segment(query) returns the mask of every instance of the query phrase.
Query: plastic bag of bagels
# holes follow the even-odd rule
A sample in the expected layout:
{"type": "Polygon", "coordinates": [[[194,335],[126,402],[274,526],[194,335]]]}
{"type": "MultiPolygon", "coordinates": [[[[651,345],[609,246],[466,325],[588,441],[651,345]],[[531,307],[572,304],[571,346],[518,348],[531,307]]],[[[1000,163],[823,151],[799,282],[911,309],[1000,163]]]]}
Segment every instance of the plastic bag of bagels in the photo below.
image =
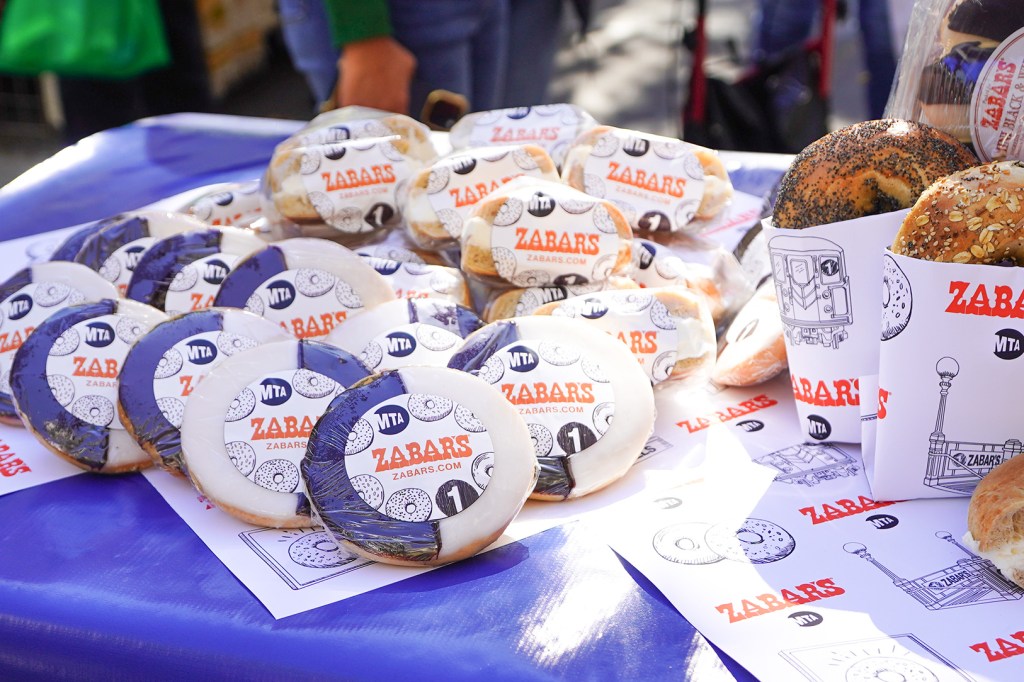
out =
{"type": "Polygon", "coordinates": [[[947,132],[972,147],[982,161],[1024,158],[1024,118],[1021,114],[1024,103],[1024,4],[1018,0],[918,0],[912,13],[907,38],[885,115],[928,123],[947,132]]]}
{"type": "Polygon", "coordinates": [[[878,409],[872,489],[876,501],[970,495],[977,483],[997,464],[1022,452],[1024,430],[1020,409],[1024,380],[1024,269],[998,266],[1019,264],[1021,222],[1024,218],[1024,162],[1000,162],[966,170],[936,184],[923,195],[883,260],[885,313],[882,320],[878,385],[878,409]],[[941,241],[923,239],[933,233],[944,235],[941,241]]]}
{"type": "Polygon", "coordinates": [[[967,148],[943,132],[915,122],[893,119],[860,122],[829,133],[797,155],[782,179],[772,215],[763,222],[782,323],[794,395],[803,430],[810,441],[861,442],[859,377],[878,373],[878,342],[882,273],[880,254],[890,245],[910,206],[932,182],[978,162],[967,148]]]}

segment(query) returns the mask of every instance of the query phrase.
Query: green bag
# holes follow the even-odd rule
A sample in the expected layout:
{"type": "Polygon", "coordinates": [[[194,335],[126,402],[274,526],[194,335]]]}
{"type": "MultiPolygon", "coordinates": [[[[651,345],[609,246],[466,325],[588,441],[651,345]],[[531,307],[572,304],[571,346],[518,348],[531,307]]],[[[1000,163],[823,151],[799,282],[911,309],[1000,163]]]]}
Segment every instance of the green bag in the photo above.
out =
{"type": "Polygon", "coordinates": [[[170,59],[163,23],[157,0],[7,0],[0,22],[0,71],[33,75],[50,71],[60,75],[123,78],[137,75],[145,71],[167,65],[170,59]]]}

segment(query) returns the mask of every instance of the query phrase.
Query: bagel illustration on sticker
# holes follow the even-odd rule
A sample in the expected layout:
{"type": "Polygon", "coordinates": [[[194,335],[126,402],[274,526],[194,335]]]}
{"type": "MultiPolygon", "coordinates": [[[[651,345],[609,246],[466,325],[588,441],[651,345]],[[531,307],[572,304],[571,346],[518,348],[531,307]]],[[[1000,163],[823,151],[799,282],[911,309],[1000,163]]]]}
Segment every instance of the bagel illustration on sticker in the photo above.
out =
{"type": "Polygon", "coordinates": [[[666,527],[658,531],[653,539],[653,547],[660,556],[669,562],[693,565],[709,565],[727,559],[732,561],[756,564],[774,563],[791,555],[796,547],[796,540],[787,530],[769,520],[748,518],[739,523],[729,523],[681,522],[666,527]]]}
{"type": "Polygon", "coordinates": [[[887,254],[883,258],[882,301],[882,324],[881,341],[887,341],[893,339],[907,327],[910,321],[913,303],[912,289],[908,278],[893,258],[887,254]]]}

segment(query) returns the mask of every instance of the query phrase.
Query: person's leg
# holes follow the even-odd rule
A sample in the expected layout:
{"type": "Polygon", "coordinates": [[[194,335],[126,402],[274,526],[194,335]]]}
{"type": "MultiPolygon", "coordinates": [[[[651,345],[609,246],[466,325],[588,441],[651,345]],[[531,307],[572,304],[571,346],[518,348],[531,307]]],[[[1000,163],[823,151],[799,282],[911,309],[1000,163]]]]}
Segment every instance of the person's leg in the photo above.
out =
{"type": "MultiPolygon", "coordinates": [[[[411,88],[410,113],[418,118],[427,95],[433,90],[444,89],[466,96],[472,109],[493,108],[497,99],[484,91],[478,94],[475,90],[478,81],[474,74],[492,73],[504,66],[506,43],[500,37],[507,28],[503,24],[493,25],[485,23],[495,17],[506,17],[504,12],[495,13],[494,7],[505,8],[507,0],[389,0],[394,37],[417,57],[418,64],[411,88]],[[475,38],[490,30],[498,37],[491,40],[489,44],[478,45],[475,38]]],[[[503,74],[489,76],[499,82],[503,82],[503,74]]]]}
{"type": "Polygon", "coordinates": [[[892,46],[891,27],[887,0],[859,0],[859,25],[864,51],[865,63],[869,77],[867,90],[869,114],[874,119],[881,118],[888,100],[896,70],[896,57],[892,46]]]}
{"type": "Polygon", "coordinates": [[[752,56],[755,61],[760,61],[794,46],[799,45],[810,37],[814,28],[820,21],[820,0],[761,0],[754,29],[752,56]]]}
{"type": "Polygon", "coordinates": [[[548,104],[548,90],[554,68],[555,59],[562,37],[562,19],[564,12],[564,0],[510,0],[508,42],[514,49],[507,50],[508,58],[505,89],[501,107],[505,108],[548,104]]]}
{"type": "Polygon", "coordinates": [[[336,84],[338,76],[337,70],[338,50],[334,47],[325,8],[322,0],[277,0],[282,36],[290,58],[296,70],[304,76],[310,89],[311,97],[318,104],[327,100],[336,84]]]}
{"type": "MultiPolygon", "coordinates": [[[[478,4],[480,11],[476,30],[472,39],[472,92],[471,101],[475,110],[495,109],[503,106],[506,90],[507,79],[511,52],[530,52],[531,46],[527,43],[517,44],[513,51],[509,34],[509,7],[508,0],[480,0],[478,4]]],[[[535,67],[539,66],[539,62],[534,62],[535,67]]],[[[534,55],[539,59],[541,55],[534,55]]]]}

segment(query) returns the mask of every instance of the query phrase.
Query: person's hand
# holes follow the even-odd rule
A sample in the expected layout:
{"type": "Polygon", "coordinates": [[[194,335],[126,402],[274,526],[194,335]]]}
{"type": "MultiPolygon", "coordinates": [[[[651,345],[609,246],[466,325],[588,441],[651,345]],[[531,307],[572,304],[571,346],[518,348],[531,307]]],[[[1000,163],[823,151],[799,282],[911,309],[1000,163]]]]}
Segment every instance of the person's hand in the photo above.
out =
{"type": "Polygon", "coordinates": [[[338,106],[361,105],[407,115],[410,97],[409,88],[416,65],[416,59],[409,51],[391,37],[377,37],[346,44],[339,59],[339,76],[336,98],[338,106]]]}

